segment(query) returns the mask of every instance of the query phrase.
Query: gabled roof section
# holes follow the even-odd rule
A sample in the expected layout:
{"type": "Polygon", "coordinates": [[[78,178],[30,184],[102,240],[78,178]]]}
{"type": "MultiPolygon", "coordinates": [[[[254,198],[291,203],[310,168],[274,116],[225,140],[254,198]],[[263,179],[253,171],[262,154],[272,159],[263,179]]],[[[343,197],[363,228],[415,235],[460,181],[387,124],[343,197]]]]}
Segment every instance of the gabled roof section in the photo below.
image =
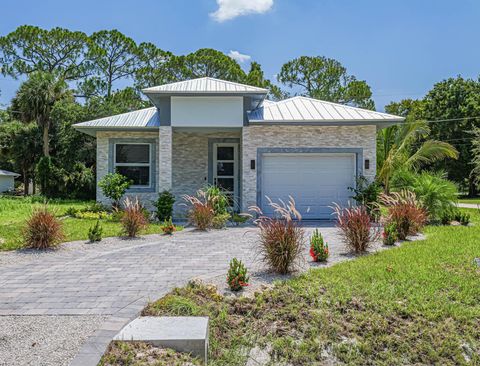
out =
{"type": "Polygon", "coordinates": [[[146,94],[163,94],[167,95],[178,94],[236,94],[242,95],[247,94],[267,94],[269,90],[261,88],[229,81],[217,79],[209,77],[204,77],[202,78],[192,79],[148,88],[141,90],[146,94]]]}
{"type": "Polygon", "coordinates": [[[389,123],[402,122],[405,118],[397,116],[335,103],[323,101],[302,96],[298,96],[277,102],[264,101],[263,106],[252,111],[248,114],[249,122],[257,123],[283,123],[294,122],[303,123],[324,122],[343,123],[350,122],[355,123],[370,122],[389,123]]]}
{"type": "Polygon", "coordinates": [[[4,170],[0,169],[0,176],[11,176],[15,178],[20,176],[20,174],[4,170]]]}
{"type": "Polygon", "coordinates": [[[87,128],[133,128],[156,127],[160,126],[160,121],[158,112],[156,106],[135,111],[102,118],[75,124],[74,127],[78,129],[87,128]]]}

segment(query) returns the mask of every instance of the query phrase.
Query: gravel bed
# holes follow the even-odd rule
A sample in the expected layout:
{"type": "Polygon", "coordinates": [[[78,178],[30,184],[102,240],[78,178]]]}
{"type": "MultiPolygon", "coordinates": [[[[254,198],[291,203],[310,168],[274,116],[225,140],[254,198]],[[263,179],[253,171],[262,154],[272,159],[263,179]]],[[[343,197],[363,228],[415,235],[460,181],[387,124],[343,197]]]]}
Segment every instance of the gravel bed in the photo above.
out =
{"type": "Polygon", "coordinates": [[[26,365],[45,366],[59,366],[68,365],[86,340],[100,325],[106,318],[102,316],[0,316],[0,366],[22,366],[26,365]]]}
{"type": "MultiPolygon", "coordinates": [[[[261,291],[272,286],[274,282],[287,280],[299,275],[311,269],[316,268],[329,267],[341,262],[355,259],[362,256],[373,254],[377,252],[394,248],[401,246],[405,242],[420,241],[426,238],[424,234],[420,233],[414,236],[409,236],[406,241],[397,242],[394,246],[385,246],[380,240],[374,241],[366,253],[358,255],[348,252],[344,245],[343,241],[339,240],[331,242],[330,249],[330,256],[327,262],[320,263],[312,261],[308,253],[309,247],[305,252],[303,257],[298,263],[296,267],[296,271],[290,274],[282,275],[266,270],[263,264],[257,261],[255,265],[248,267],[248,273],[250,278],[249,285],[239,292],[232,292],[228,287],[226,283],[226,274],[221,274],[202,276],[197,279],[210,284],[214,284],[217,288],[219,293],[225,296],[244,296],[248,297],[253,296],[256,291],[261,291]]],[[[311,230],[307,228],[306,231],[307,235],[311,235],[311,230]]]]}

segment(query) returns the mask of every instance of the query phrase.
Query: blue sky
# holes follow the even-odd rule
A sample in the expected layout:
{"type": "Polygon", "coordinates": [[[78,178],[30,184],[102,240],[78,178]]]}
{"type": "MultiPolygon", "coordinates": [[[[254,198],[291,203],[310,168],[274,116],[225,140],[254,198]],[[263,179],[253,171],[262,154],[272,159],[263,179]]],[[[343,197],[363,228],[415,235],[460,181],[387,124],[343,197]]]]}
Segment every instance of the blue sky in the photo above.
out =
{"type": "MultiPolygon", "coordinates": [[[[384,105],[393,100],[422,97],[437,81],[460,74],[465,77],[477,78],[480,73],[480,48],[477,43],[480,36],[480,1],[474,0],[226,0],[141,0],[134,1],[112,0],[84,0],[75,2],[62,0],[19,0],[4,2],[0,15],[0,35],[6,35],[20,25],[31,24],[46,28],[58,26],[90,33],[98,30],[116,28],[138,42],[151,41],[161,48],[179,54],[187,53],[203,47],[211,47],[227,53],[237,51],[262,64],[267,77],[273,79],[283,63],[301,55],[320,55],[337,59],[356,77],[366,81],[371,85],[378,110],[383,110],[384,105]],[[217,11],[217,17],[211,15],[217,11]]],[[[0,77],[0,104],[8,104],[20,82],[0,77]]],[[[248,60],[242,66],[248,69],[248,60]]]]}

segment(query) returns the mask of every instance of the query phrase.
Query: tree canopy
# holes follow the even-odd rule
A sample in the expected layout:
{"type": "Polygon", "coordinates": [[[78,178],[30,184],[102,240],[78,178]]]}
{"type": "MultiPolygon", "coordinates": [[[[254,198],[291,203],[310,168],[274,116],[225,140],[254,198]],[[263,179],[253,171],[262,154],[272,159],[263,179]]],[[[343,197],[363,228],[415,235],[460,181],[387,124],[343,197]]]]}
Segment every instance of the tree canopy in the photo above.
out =
{"type": "Polygon", "coordinates": [[[55,73],[65,80],[77,80],[87,76],[91,66],[86,56],[90,40],[85,33],[77,31],[72,31],[58,27],[50,30],[46,30],[35,26],[27,25],[19,27],[14,31],[5,36],[0,37],[0,62],[2,74],[17,77],[20,75],[26,75],[36,72],[42,72],[55,73]]]}
{"type": "Polygon", "coordinates": [[[313,98],[334,102],[348,104],[369,109],[374,109],[374,103],[371,98],[372,94],[370,88],[366,82],[357,80],[354,75],[349,75],[345,67],[338,61],[333,59],[320,56],[313,57],[307,56],[301,56],[288,62],[283,65],[278,76],[278,81],[291,88],[298,88],[301,94],[313,98]]]}

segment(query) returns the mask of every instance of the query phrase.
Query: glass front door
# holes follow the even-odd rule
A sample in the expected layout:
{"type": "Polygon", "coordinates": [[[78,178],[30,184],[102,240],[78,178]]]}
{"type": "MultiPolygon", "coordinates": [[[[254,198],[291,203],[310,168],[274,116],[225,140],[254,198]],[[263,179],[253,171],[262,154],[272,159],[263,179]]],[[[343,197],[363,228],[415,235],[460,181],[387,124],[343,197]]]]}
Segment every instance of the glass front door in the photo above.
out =
{"type": "Polygon", "coordinates": [[[213,151],[213,183],[224,190],[230,199],[231,205],[233,208],[237,209],[238,201],[238,144],[232,143],[215,143],[213,151]]]}

